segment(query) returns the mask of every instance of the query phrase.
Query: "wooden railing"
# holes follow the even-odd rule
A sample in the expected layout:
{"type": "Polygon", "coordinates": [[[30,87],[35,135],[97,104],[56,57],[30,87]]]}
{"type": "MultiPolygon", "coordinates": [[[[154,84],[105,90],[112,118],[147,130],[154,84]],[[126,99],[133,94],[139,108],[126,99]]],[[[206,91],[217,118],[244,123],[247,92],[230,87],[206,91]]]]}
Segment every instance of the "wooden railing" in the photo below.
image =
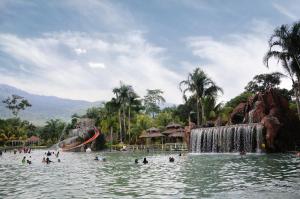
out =
{"type": "Polygon", "coordinates": [[[188,149],[187,144],[185,143],[166,143],[164,144],[160,144],[142,145],[130,145],[126,146],[126,150],[133,151],[187,151],[188,149]]]}

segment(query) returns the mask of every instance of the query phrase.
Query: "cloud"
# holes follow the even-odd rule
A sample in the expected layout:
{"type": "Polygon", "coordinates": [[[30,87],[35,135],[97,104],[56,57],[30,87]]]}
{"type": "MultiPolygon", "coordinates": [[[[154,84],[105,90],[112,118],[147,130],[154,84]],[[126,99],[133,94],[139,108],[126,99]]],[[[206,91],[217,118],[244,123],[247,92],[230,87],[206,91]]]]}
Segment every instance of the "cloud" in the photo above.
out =
{"type": "Polygon", "coordinates": [[[88,64],[90,68],[99,68],[103,69],[107,67],[102,63],[93,62],[89,62],[88,64]]]}
{"type": "Polygon", "coordinates": [[[75,48],[74,50],[77,55],[78,53],[78,55],[87,53],[87,50],[85,49],[79,48],[75,48]]]}
{"type": "MultiPolygon", "coordinates": [[[[267,43],[269,35],[272,31],[272,30],[268,24],[260,23],[255,22],[252,27],[254,28],[247,33],[231,34],[227,35],[221,39],[216,39],[209,36],[198,36],[190,37],[186,40],[186,44],[192,52],[194,56],[198,58],[198,63],[204,63],[199,65],[216,83],[224,89],[224,96],[221,97],[221,100],[228,100],[242,92],[247,83],[256,75],[262,73],[267,73],[273,71],[282,71],[281,67],[274,62],[272,62],[269,70],[264,66],[262,60],[268,48],[267,43]]],[[[288,87],[289,85],[288,79],[283,81],[283,86],[288,87]]]]}
{"type": "Polygon", "coordinates": [[[282,14],[289,18],[293,20],[298,20],[298,16],[294,14],[291,10],[279,4],[275,3],[272,4],[274,8],[282,14]]]}
{"type": "Polygon", "coordinates": [[[137,31],[125,33],[122,36],[110,34],[94,34],[75,32],[47,33],[40,37],[22,37],[12,34],[0,34],[0,51],[7,60],[13,60],[13,63],[17,63],[21,68],[17,73],[12,72],[13,65],[0,66],[7,72],[1,72],[0,77],[1,83],[7,83],[29,91],[35,93],[46,95],[54,95],[67,98],[93,100],[108,100],[113,95],[111,91],[114,87],[118,86],[120,81],[133,85],[139,95],[143,96],[146,89],[160,88],[165,91],[165,97],[169,103],[181,103],[181,95],[178,89],[178,82],[183,78],[178,74],[169,70],[164,66],[167,64],[163,48],[154,45],[146,41],[143,34],[137,31]],[[109,65],[109,70],[94,70],[104,68],[109,65]],[[80,49],[80,57],[74,49],[80,49]]]}

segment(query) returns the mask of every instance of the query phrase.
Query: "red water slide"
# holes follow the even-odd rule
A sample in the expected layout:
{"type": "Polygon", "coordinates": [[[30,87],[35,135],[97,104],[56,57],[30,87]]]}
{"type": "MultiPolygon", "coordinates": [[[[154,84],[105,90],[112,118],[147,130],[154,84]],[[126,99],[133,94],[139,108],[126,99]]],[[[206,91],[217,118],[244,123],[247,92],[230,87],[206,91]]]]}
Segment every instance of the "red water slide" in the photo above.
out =
{"type": "Polygon", "coordinates": [[[95,126],[94,129],[95,134],[91,138],[80,144],[70,148],[66,148],[64,149],[63,147],[63,151],[69,151],[80,148],[85,145],[89,143],[90,143],[96,139],[100,136],[100,132],[95,126]]]}

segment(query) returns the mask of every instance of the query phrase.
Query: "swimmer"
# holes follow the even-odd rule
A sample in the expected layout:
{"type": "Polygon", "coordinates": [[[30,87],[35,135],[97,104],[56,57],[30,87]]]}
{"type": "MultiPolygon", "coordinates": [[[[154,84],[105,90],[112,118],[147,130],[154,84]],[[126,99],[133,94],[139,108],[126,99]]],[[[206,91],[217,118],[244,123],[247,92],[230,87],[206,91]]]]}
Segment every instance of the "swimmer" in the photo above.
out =
{"type": "Polygon", "coordinates": [[[97,155],[94,160],[97,161],[99,161],[99,159],[97,155]]]}
{"type": "Polygon", "coordinates": [[[0,156],[2,156],[2,151],[0,149],[0,156]]]}
{"type": "Polygon", "coordinates": [[[46,163],[46,159],[47,158],[43,157],[42,163],[46,163]]]}
{"type": "Polygon", "coordinates": [[[48,164],[52,162],[49,158],[48,156],[46,159],[46,163],[48,164]]]}
{"type": "Polygon", "coordinates": [[[241,156],[246,155],[246,152],[242,150],[240,153],[241,156]]]}
{"type": "Polygon", "coordinates": [[[174,162],[176,160],[172,157],[169,157],[169,162],[174,162]]]}
{"type": "Polygon", "coordinates": [[[59,150],[56,155],[56,157],[59,157],[59,150]]]}
{"type": "Polygon", "coordinates": [[[138,159],[135,159],[135,164],[138,164],[138,159]]]}
{"type": "Polygon", "coordinates": [[[180,154],[179,152],[179,156],[182,156],[181,152],[180,154]]]}
{"type": "Polygon", "coordinates": [[[27,163],[29,164],[33,163],[29,160],[27,160],[27,163]]]}
{"type": "Polygon", "coordinates": [[[26,161],[26,157],[24,156],[22,160],[23,165],[26,161]]]}
{"type": "Polygon", "coordinates": [[[106,158],[104,156],[102,159],[103,162],[106,162],[106,158]]]}
{"type": "Polygon", "coordinates": [[[146,158],[144,158],[143,163],[144,164],[148,164],[148,162],[146,158]]]}
{"type": "Polygon", "coordinates": [[[51,152],[49,150],[47,153],[47,156],[51,156],[51,152]]]}
{"type": "Polygon", "coordinates": [[[59,160],[58,158],[58,162],[61,162],[60,158],[59,160]]]}

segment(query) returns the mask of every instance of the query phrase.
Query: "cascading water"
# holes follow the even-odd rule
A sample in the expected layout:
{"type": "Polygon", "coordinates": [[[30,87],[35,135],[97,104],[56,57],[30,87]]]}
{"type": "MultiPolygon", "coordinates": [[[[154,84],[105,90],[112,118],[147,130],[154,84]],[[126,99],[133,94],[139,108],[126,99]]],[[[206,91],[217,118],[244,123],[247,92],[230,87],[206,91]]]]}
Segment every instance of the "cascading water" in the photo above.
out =
{"type": "Polygon", "coordinates": [[[191,151],[195,153],[219,152],[224,153],[245,151],[246,152],[261,152],[261,146],[263,142],[263,134],[262,136],[263,129],[263,125],[256,123],[250,124],[244,124],[225,126],[219,127],[203,128],[193,129],[191,133],[190,144],[191,142],[191,151]]]}

